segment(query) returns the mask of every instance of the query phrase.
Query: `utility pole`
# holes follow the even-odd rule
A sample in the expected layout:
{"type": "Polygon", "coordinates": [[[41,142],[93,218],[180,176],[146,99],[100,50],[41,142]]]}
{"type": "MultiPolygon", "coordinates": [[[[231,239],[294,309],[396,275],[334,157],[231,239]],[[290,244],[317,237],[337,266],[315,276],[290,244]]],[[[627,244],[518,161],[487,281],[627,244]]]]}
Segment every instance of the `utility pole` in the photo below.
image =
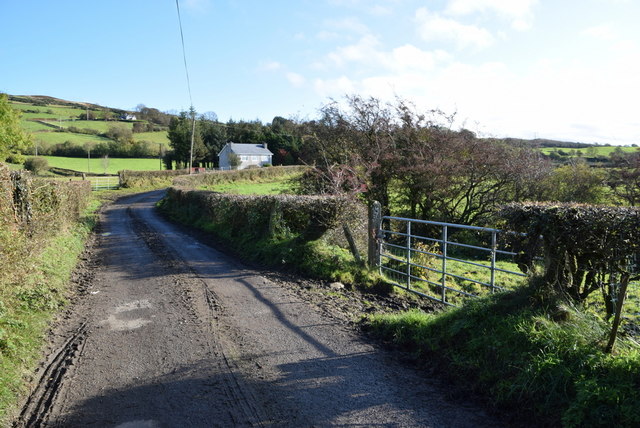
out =
{"type": "Polygon", "coordinates": [[[193,152],[194,143],[195,125],[195,109],[191,105],[192,123],[191,141],[190,150],[190,158],[188,167],[189,169],[189,174],[192,174],[193,152]]]}
{"type": "Polygon", "coordinates": [[[90,173],[90,148],[91,147],[87,146],[88,158],[88,173],[90,173]]]}
{"type": "Polygon", "coordinates": [[[159,158],[160,170],[162,170],[162,145],[161,143],[157,143],[159,144],[159,158]]]}

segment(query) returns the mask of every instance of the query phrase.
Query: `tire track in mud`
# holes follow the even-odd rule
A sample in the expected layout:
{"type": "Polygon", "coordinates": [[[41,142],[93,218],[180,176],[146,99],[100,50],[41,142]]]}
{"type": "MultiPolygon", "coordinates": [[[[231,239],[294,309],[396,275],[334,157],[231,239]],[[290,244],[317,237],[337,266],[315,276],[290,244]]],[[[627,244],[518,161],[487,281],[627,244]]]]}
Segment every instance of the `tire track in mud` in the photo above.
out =
{"type": "Polygon", "coordinates": [[[66,373],[73,364],[82,354],[84,347],[87,334],[87,325],[86,320],[65,343],[52,356],[42,372],[36,387],[32,392],[27,401],[18,419],[13,425],[15,427],[25,428],[46,426],[49,414],[56,399],[66,373]]]}
{"type": "Polygon", "coordinates": [[[202,298],[191,299],[190,306],[199,302],[206,302],[206,308],[191,308],[198,310],[200,317],[206,320],[207,341],[211,354],[224,362],[225,369],[222,375],[226,394],[228,399],[235,403],[242,416],[238,417],[232,413],[229,413],[236,423],[250,426],[263,427],[268,418],[256,405],[257,401],[255,396],[236,373],[238,369],[237,365],[233,364],[223,346],[223,340],[220,334],[221,328],[219,320],[224,310],[218,297],[180,255],[168,248],[154,231],[128,207],[127,213],[133,224],[133,229],[136,234],[156,256],[172,267],[176,283],[187,289],[195,287],[202,294],[202,298]]]}

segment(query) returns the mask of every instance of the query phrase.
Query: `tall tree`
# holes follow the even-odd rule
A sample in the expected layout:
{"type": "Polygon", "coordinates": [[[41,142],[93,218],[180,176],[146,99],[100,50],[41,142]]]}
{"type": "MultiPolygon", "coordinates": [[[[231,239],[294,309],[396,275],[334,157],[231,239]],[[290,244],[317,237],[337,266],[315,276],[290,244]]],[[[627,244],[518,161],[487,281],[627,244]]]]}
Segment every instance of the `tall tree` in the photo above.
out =
{"type": "Polygon", "coordinates": [[[20,126],[20,112],[12,108],[9,102],[7,94],[0,93],[0,161],[5,161],[10,154],[22,154],[32,145],[31,136],[25,133],[20,126]]]}
{"type": "MultiPolygon", "coordinates": [[[[191,153],[191,138],[193,123],[193,117],[195,117],[195,111],[188,112],[182,111],[177,117],[173,117],[169,123],[168,138],[173,151],[174,159],[181,165],[188,165],[191,153]]],[[[194,135],[193,154],[193,163],[197,164],[205,159],[207,151],[202,139],[199,128],[196,122],[196,127],[194,135]]]]}

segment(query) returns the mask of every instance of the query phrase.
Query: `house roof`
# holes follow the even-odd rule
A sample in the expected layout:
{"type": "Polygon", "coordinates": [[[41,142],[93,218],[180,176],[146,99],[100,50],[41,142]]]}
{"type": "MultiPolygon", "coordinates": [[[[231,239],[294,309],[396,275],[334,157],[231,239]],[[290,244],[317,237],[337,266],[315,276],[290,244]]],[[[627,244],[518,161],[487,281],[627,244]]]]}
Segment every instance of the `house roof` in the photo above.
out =
{"type": "Polygon", "coordinates": [[[233,153],[245,155],[273,155],[273,153],[266,148],[261,144],[249,144],[231,143],[227,143],[230,147],[230,149],[233,153]]]}

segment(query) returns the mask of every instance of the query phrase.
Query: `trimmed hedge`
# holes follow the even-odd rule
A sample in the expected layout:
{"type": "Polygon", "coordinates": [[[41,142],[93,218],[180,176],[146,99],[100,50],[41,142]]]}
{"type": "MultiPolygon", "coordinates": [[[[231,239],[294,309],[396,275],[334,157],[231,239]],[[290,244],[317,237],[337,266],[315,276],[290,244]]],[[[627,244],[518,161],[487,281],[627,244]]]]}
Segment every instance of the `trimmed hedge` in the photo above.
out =
{"type": "Polygon", "coordinates": [[[192,222],[205,221],[213,225],[227,238],[261,239],[287,236],[307,241],[318,240],[328,231],[339,226],[356,204],[349,199],[330,196],[304,196],[282,195],[254,196],[226,194],[208,191],[203,191],[172,187],[168,192],[162,204],[167,211],[178,210],[192,222]]]}
{"type": "Polygon", "coordinates": [[[529,203],[527,204],[511,204],[502,208],[500,214],[507,222],[507,228],[528,234],[523,240],[520,262],[533,268],[533,257],[542,250],[544,261],[544,282],[577,301],[583,301],[594,291],[602,289],[608,316],[613,313],[612,298],[622,277],[636,271],[637,256],[640,251],[640,208],[548,203],[529,203]]]}
{"type": "Polygon", "coordinates": [[[275,167],[249,168],[240,170],[218,171],[214,171],[205,173],[188,175],[174,179],[174,185],[178,186],[191,187],[210,185],[238,181],[249,181],[266,179],[292,175],[304,172],[310,168],[307,166],[279,166],[275,167]]]}
{"type": "Polygon", "coordinates": [[[165,184],[170,187],[172,181],[175,177],[188,174],[188,169],[181,169],[179,170],[137,171],[123,170],[118,172],[121,187],[128,188],[151,186],[165,184]]]}

